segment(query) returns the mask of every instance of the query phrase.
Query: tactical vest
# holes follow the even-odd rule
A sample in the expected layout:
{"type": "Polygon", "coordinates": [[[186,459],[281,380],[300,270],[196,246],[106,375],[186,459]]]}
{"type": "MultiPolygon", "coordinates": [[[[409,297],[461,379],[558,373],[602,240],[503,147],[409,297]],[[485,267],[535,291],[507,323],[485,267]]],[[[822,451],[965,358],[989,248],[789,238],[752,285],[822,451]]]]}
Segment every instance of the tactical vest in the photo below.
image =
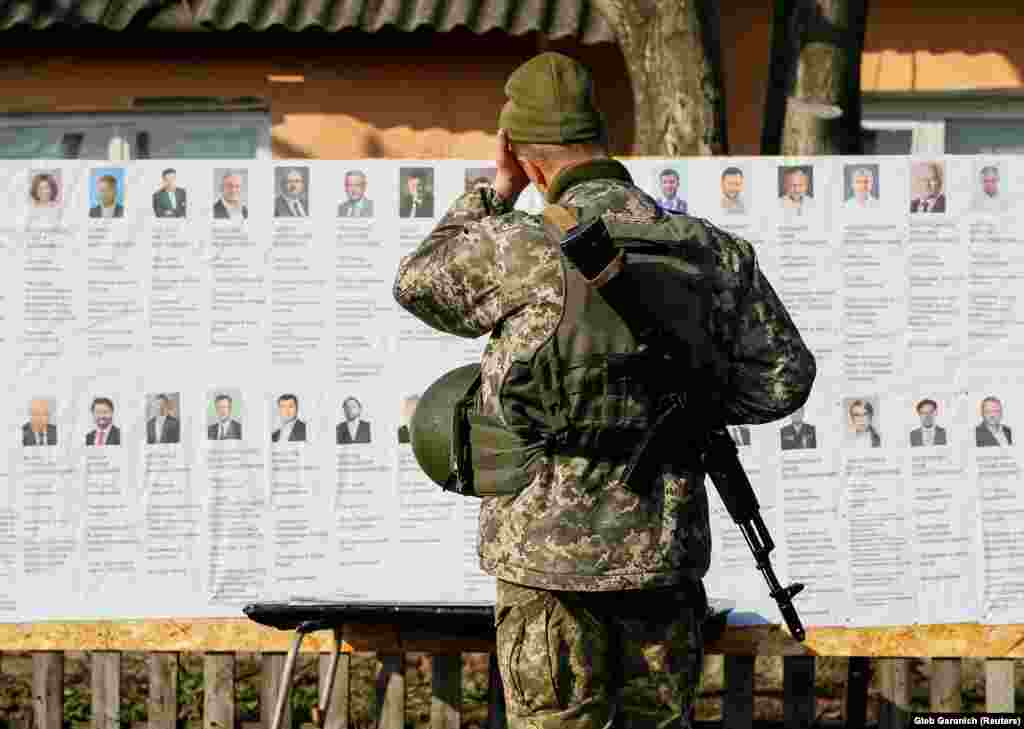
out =
{"type": "MultiPolygon", "coordinates": [[[[543,455],[584,456],[594,459],[624,459],[633,455],[659,422],[681,404],[680,395],[693,385],[689,375],[706,364],[699,361],[702,347],[692,347],[682,358],[678,347],[672,357],[644,332],[635,331],[605,302],[598,290],[562,255],[564,287],[562,315],[552,335],[535,350],[517,353],[497,392],[506,422],[476,413],[472,406],[479,388],[479,375],[462,399],[453,423],[451,453],[459,487],[451,489],[470,496],[514,495],[531,483],[543,455]]],[[[606,222],[608,231],[633,270],[648,269],[652,286],[646,286],[648,302],[672,320],[675,338],[687,342],[702,342],[713,278],[700,260],[707,249],[696,244],[693,226],[700,222],[682,215],[668,214],[656,222],[630,223],[606,222]],[[683,256],[686,240],[697,246],[683,256]]],[[[543,216],[565,233],[580,220],[593,219],[600,211],[574,212],[561,206],[548,206],[543,216]]]]}

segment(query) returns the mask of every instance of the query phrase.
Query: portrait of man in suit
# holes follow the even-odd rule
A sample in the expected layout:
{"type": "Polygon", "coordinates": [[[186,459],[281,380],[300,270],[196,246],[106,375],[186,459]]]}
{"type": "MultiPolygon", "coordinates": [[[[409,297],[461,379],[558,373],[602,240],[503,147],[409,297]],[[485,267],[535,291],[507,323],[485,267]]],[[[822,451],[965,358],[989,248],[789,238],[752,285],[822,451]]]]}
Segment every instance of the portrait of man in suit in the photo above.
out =
{"type": "Polygon", "coordinates": [[[739,447],[745,447],[751,445],[750,427],[743,425],[728,425],[728,430],[735,444],[739,447]]]}
{"type": "Polygon", "coordinates": [[[220,196],[213,206],[214,218],[219,219],[242,220],[247,219],[248,213],[247,207],[243,201],[243,176],[239,172],[229,171],[222,176],[220,187],[221,191],[220,196]]]}
{"type": "Polygon", "coordinates": [[[923,172],[916,177],[916,181],[922,191],[911,199],[910,213],[946,213],[946,198],[943,188],[943,164],[932,162],[924,165],[923,172]]]}
{"type": "Polygon", "coordinates": [[[168,168],[162,172],[162,186],[153,194],[152,199],[154,214],[159,218],[186,218],[187,206],[187,197],[185,189],[177,186],[176,169],[168,168]]]}
{"type": "Polygon", "coordinates": [[[1011,207],[1010,201],[1003,193],[1000,188],[1000,171],[998,165],[984,165],[979,173],[979,188],[972,200],[972,207],[974,211],[982,213],[995,214],[1007,213],[1011,207]]]}
{"type": "Polygon", "coordinates": [[[790,417],[790,423],[780,429],[780,450],[816,449],[816,430],[815,426],[804,422],[804,408],[802,407],[792,413],[790,417]]]}
{"type": "Polygon", "coordinates": [[[366,198],[367,178],[364,172],[359,170],[350,170],[345,174],[344,185],[347,200],[338,206],[338,217],[347,217],[370,218],[374,216],[373,200],[366,198]]]}
{"type": "Polygon", "coordinates": [[[215,399],[214,405],[216,414],[216,422],[208,426],[208,440],[242,440],[242,424],[232,416],[234,402],[228,394],[218,394],[215,399]]]}
{"type": "Polygon", "coordinates": [[[96,205],[90,208],[89,218],[122,218],[124,214],[123,205],[118,202],[118,180],[114,175],[105,174],[98,177],[96,184],[96,205]]]}
{"type": "Polygon", "coordinates": [[[342,406],[345,419],[336,426],[336,441],[338,445],[371,442],[371,430],[369,421],[361,419],[362,408],[361,403],[355,396],[349,396],[344,400],[342,406]]]}
{"type": "Polygon", "coordinates": [[[845,209],[857,211],[877,210],[881,204],[878,196],[877,173],[877,165],[863,165],[853,166],[847,165],[845,169],[848,192],[843,204],[845,209]]]}
{"type": "Polygon", "coordinates": [[[976,428],[976,447],[984,447],[1007,446],[1012,445],[1012,432],[1008,426],[1002,425],[1003,409],[1001,401],[997,397],[988,396],[981,403],[982,422],[976,428]]]}
{"type": "Polygon", "coordinates": [[[147,424],[147,444],[176,444],[180,442],[180,422],[177,416],[177,410],[175,402],[169,394],[158,394],[156,400],[159,410],[158,414],[148,419],[147,424]]]}
{"type": "Polygon", "coordinates": [[[817,209],[813,191],[813,182],[811,176],[812,168],[808,166],[780,167],[781,183],[781,193],[779,199],[780,208],[786,217],[800,217],[812,214],[817,209]]]}
{"type": "Polygon", "coordinates": [[[289,168],[277,170],[279,193],[275,199],[274,210],[275,217],[309,217],[309,203],[307,177],[309,168],[289,168]]]}
{"type": "Polygon", "coordinates": [[[399,213],[401,218],[431,218],[434,214],[434,199],[432,191],[432,183],[433,171],[427,168],[404,171],[405,176],[405,189],[401,192],[399,213]]]}
{"type": "Polygon", "coordinates": [[[676,169],[663,169],[659,175],[659,193],[656,200],[659,205],[666,210],[683,214],[687,213],[687,203],[679,195],[680,181],[680,177],[676,169]]]}
{"type": "Polygon", "coordinates": [[[735,166],[730,166],[723,170],[720,180],[721,196],[721,207],[724,213],[742,215],[746,213],[746,206],[743,192],[745,180],[743,170],[735,166]]]}
{"type": "Polygon", "coordinates": [[[306,423],[298,418],[298,400],[295,394],[282,394],[277,401],[278,413],[280,421],[280,427],[274,430],[271,435],[272,442],[307,442],[306,423]]]}
{"type": "Polygon", "coordinates": [[[875,411],[871,402],[863,399],[855,399],[849,404],[848,411],[849,419],[848,423],[847,446],[855,448],[877,448],[881,446],[881,439],[873,423],[875,411]]]}
{"type": "Polygon", "coordinates": [[[410,422],[416,411],[420,397],[418,394],[414,394],[402,400],[400,416],[400,426],[398,430],[398,442],[401,444],[407,444],[411,443],[410,422]]]}
{"type": "Polygon", "coordinates": [[[915,408],[920,420],[921,426],[910,431],[910,447],[922,447],[941,446],[947,444],[947,434],[944,428],[935,424],[935,417],[939,406],[933,399],[923,399],[917,403],[915,408]]]}
{"type": "Polygon", "coordinates": [[[87,433],[84,445],[97,447],[121,445],[120,429],[113,424],[114,404],[111,399],[104,397],[97,397],[92,401],[91,411],[95,425],[94,429],[87,433]]]}
{"type": "Polygon", "coordinates": [[[58,442],[58,430],[56,425],[50,423],[50,402],[45,399],[38,398],[32,400],[30,406],[30,420],[22,426],[24,447],[56,446],[58,442]]]}

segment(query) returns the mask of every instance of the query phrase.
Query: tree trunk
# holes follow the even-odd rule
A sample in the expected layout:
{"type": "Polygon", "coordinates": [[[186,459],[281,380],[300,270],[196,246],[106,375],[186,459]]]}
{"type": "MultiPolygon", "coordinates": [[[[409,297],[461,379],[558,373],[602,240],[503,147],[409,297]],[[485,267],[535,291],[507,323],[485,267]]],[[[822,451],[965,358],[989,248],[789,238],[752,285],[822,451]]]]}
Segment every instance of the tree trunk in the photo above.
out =
{"type": "Polygon", "coordinates": [[[788,156],[862,154],[860,88],[860,69],[864,40],[867,0],[777,0],[773,27],[771,68],[762,141],[762,154],[788,156]]]}
{"type": "Polygon", "coordinates": [[[635,106],[635,134],[633,154],[643,156],[699,156],[727,154],[727,140],[718,49],[719,48],[717,0],[595,0],[594,5],[605,17],[616,34],[632,83],[635,106]]]}

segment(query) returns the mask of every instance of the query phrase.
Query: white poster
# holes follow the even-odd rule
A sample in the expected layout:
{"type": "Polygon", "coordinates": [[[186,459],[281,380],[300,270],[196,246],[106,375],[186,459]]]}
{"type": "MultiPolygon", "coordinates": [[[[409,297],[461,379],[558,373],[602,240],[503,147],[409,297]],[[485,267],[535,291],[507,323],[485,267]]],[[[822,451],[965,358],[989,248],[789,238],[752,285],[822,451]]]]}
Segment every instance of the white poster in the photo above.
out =
{"type": "MultiPolygon", "coordinates": [[[[494,602],[495,579],[480,571],[476,528],[481,502],[444,493],[421,472],[410,443],[409,423],[425,390],[446,371],[479,361],[488,340],[435,332],[395,304],[393,287],[398,261],[428,240],[455,199],[495,180],[492,160],[182,161],[4,163],[0,194],[9,212],[1,229],[0,348],[7,366],[6,447],[0,448],[0,621],[238,616],[245,603],[286,599],[480,604],[494,602]]],[[[818,377],[807,405],[779,422],[730,428],[774,541],[773,564],[780,581],[806,585],[794,602],[806,626],[866,626],[964,622],[1013,623],[1024,621],[1020,428],[1024,394],[1017,371],[1024,356],[1024,240],[1019,231],[1024,161],[1015,157],[886,158],[716,158],[627,160],[634,181],[666,209],[701,217],[748,242],[817,359],[818,377]]],[[[779,614],[745,541],[715,493],[710,493],[713,553],[706,584],[711,597],[736,602],[736,622],[779,622],[779,614]]],[[[546,198],[532,185],[520,196],[514,215],[540,213],[546,198]]]]}

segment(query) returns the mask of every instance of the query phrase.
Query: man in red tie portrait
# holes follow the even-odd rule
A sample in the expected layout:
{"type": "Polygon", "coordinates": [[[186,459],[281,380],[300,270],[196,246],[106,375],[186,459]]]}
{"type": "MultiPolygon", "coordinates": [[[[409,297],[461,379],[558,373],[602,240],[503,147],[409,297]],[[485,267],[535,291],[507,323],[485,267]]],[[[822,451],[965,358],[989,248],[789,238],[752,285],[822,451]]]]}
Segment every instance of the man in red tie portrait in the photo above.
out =
{"type": "Polygon", "coordinates": [[[93,400],[91,410],[95,425],[95,429],[86,434],[86,446],[120,446],[120,429],[112,423],[114,408],[114,404],[111,399],[104,397],[98,397],[93,400]]]}

